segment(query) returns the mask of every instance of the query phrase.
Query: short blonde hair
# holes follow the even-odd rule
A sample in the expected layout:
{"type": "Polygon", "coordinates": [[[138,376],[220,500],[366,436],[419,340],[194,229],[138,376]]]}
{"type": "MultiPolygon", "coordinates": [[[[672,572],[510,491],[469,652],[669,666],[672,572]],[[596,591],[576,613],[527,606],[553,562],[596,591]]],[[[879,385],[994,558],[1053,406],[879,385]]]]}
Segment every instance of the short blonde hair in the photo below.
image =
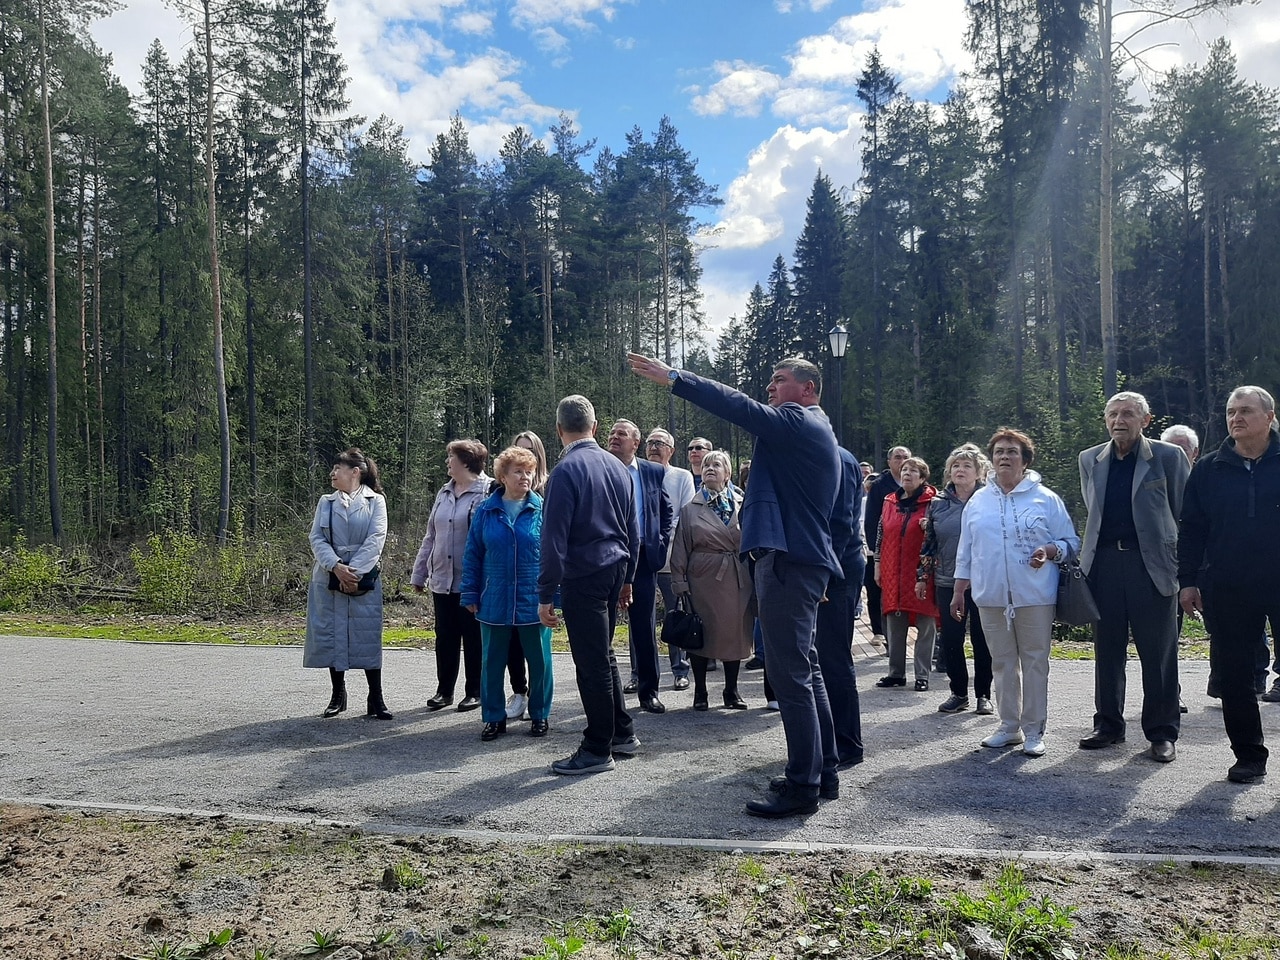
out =
{"type": "Polygon", "coordinates": [[[951,469],[954,463],[961,460],[970,462],[974,465],[977,475],[977,480],[980,485],[984,482],[991,468],[991,463],[976,444],[970,443],[965,443],[951,451],[945,462],[943,477],[945,482],[949,482],[951,469]]]}
{"type": "Polygon", "coordinates": [[[719,462],[725,469],[726,484],[733,478],[733,468],[731,459],[728,453],[723,450],[712,450],[705,455],[703,461],[703,469],[710,462],[719,462]]]}

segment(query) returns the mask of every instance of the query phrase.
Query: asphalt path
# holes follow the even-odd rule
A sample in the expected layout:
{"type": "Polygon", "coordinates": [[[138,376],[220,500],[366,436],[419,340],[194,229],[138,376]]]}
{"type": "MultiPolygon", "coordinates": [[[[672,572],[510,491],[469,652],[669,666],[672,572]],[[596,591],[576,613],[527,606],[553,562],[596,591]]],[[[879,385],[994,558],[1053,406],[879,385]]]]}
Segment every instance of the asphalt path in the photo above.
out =
{"type": "MultiPolygon", "coordinates": [[[[0,801],[151,807],[252,816],[334,820],[373,829],[514,834],[530,837],[617,837],[820,846],[831,843],[934,850],[1269,858],[1280,855],[1276,768],[1273,780],[1242,787],[1224,779],[1232,759],[1217,704],[1204,695],[1207,663],[1185,661],[1180,667],[1187,704],[1176,762],[1161,765],[1144,756],[1138,664],[1130,660],[1129,742],[1096,752],[1076,748],[1092,717],[1092,662],[1053,661],[1046,756],[1038,759],[978,745],[996,718],[938,713],[946,677],[934,673],[932,692],[873,687],[887,663],[880,655],[858,657],[866,761],[841,776],[841,795],[810,818],[769,821],[746,816],[742,806],[781,770],[785,750],[779,714],[766,710],[759,672],[743,674],[742,692],[752,709],[692,711],[692,691],[661,691],[667,714],[634,713],[642,750],[606,774],[566,778],[550,774],[548,763],[574,750],[584,723],[569,656],[556,654],[552,732],[544,740],[527,737],[528,723],[516,723],[495,743],[480,742],[480,713],[425,709],[434,689],[434,656],[426,650],[387,650],[383,674],[392,722],[363,718],[364,682],[357,672],[347,679],[352,709],[333,720],[318,716],[329,696],[326,672],[302,669],[299,647],[242,647],[0,637],[0,654],[11,680],[0,700],[0,801]]],[[[1263,703],[1264,726],[1271,742],[1280,742],[1280,704],[1263,703]]],[[[712,673],[711,702],[718,703],[722,673],[712,673]]]]}

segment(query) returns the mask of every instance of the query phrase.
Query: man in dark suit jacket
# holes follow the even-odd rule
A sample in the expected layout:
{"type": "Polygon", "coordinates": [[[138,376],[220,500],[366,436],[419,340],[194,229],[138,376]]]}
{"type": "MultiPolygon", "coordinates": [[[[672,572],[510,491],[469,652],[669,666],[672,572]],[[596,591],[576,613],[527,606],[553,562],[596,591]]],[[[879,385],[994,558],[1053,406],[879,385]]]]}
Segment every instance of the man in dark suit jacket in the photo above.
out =
{"type": "Polygon", "coordinates": [[[751,476],[741,514],[742,554],[753,561],[753,574],[763,631],[766,670],[781,710],[788,753],[785,776],[770,783],[771,798],[747,802],[748,814],[766,817],[806,815],[816,811],[818,797],[838,797],[837,759],[831,713],[814,643],[817,610],[830,577],[843,574],[832,544],[830,518],[836,505],[841,469],[834,432],[819,405],[821,373],[812,363],[796,357],[776,364],[768,389],[768,406],[726,386],[670,367],[656,359],[630,353],[631,370],[655,383],[668,384],[677,395],[751,432],[756,437],[751,476]]]}
{"type": "Polygon", "coordinates": [[[660,671],[655,624],[657,584],[657,574],[665,564],[676,517],[670,500],[664,489],[665,469],[660,465],[638,457],[641,435],[638,427],[632,421],[621,419],[615,422],[607,441],[608,450],[626,467],[632,479],[640,534],[639,560],[633,587],[632,603],[629,609],[629,633],[638,681],[638,693],[642,710],[653,713],[665,713],[665,707],[658,696],[659,675],[660,671]]]}
{"type": "Polygon", "coordinates": [[[846,769],[864,761],[864,751],[860,719],[860,704],[852,649],[857,603],[866,563],[860,517],[864,492],[861,466],[851,452],[840,446],[838,450],[842,469],[838,497],[831,516],[833,548],[838,556],[844,576],[831,576],[826,593],[827,600],[818,607],[815,642],[823,679],[831,706],[839,768],[846,769]]]}
{"type": "Polygon", "coordinates": [[[1143,694],[1142,727],[1150,743],[1149,756],[1162,763],[1174,760],[1180,725],[1177,667],[1178,605],[1177,546],[1179,517],[1189,469],[1188,459],[1177,445],[1146,439],[1141,432],[1152,420],[1147,400],[1139,393],[1119,392],[1106,403],[1104,417],[1111,440],[1080,452],[1079,461],[1082,494],[1088,511],[1080,559],[1097,601],[1101,620],[1095,626],[1095,712],[1092,732],[1080,740],[1081,749],[1094,749],[1125,742],[1124,700],[1127,647],[1131,633],[1142,666],[1143,694]]]}

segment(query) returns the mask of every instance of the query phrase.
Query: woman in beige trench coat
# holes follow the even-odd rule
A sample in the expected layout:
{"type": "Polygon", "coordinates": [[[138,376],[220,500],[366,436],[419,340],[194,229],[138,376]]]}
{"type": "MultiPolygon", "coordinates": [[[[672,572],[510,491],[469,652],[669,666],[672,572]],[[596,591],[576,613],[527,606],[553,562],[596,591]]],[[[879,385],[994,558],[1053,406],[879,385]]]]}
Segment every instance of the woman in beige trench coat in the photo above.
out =
{"type": "Polygon", "coordinates": [[[672,589],[677,595],[691,601],[693,610],[703,619],[705,646],[699,651],[689,651],[695,683],[694,710],[708,710],[706,679],[708,660],[721,660],[724,665],[724,705],[732,710],[748,708],[737,689],[740,661],[752,656],[752,629],[755,610],[752,581],[746,563],[739,559],[742,494],[730,485],[731,464],[728,455],[721,450],[706,454],[702,466],[702,486],[692,501],[681,508],[671,560],[672,589]]]}

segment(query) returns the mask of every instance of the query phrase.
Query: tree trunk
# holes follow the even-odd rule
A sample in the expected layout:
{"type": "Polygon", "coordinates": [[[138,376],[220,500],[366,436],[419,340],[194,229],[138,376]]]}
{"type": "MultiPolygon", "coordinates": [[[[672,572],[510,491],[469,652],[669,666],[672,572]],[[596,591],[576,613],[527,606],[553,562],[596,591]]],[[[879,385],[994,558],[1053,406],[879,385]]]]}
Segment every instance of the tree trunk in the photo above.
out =
{"type": "Polygon", "coordinates": [[[1099,77],[1100,81],[1099,252],[1100,325],[1103,356],[1103,393],[1109,398],[1117,392],[1118,376],[1117,334],[1114,306],[1113,213],[1113,68],[1111,0],[1097,0],[1099,23],[1100,64],[1099,77]]]}
{"type": "Polygon", "coordinates": [[[46,22],[47,8],[45,1],[40,0],[38,7],[38,21],[40,56],[41,115],[44,151],[44,182],[46,202],[45,218],[46,238],[46,316],[48,333],[47,404],[47,458],[49,511],[52,537],[61,545],[63,536],[58,469],[58,411],[56,271],[55,203],[49,89],[49,70],[46,22]]]}

